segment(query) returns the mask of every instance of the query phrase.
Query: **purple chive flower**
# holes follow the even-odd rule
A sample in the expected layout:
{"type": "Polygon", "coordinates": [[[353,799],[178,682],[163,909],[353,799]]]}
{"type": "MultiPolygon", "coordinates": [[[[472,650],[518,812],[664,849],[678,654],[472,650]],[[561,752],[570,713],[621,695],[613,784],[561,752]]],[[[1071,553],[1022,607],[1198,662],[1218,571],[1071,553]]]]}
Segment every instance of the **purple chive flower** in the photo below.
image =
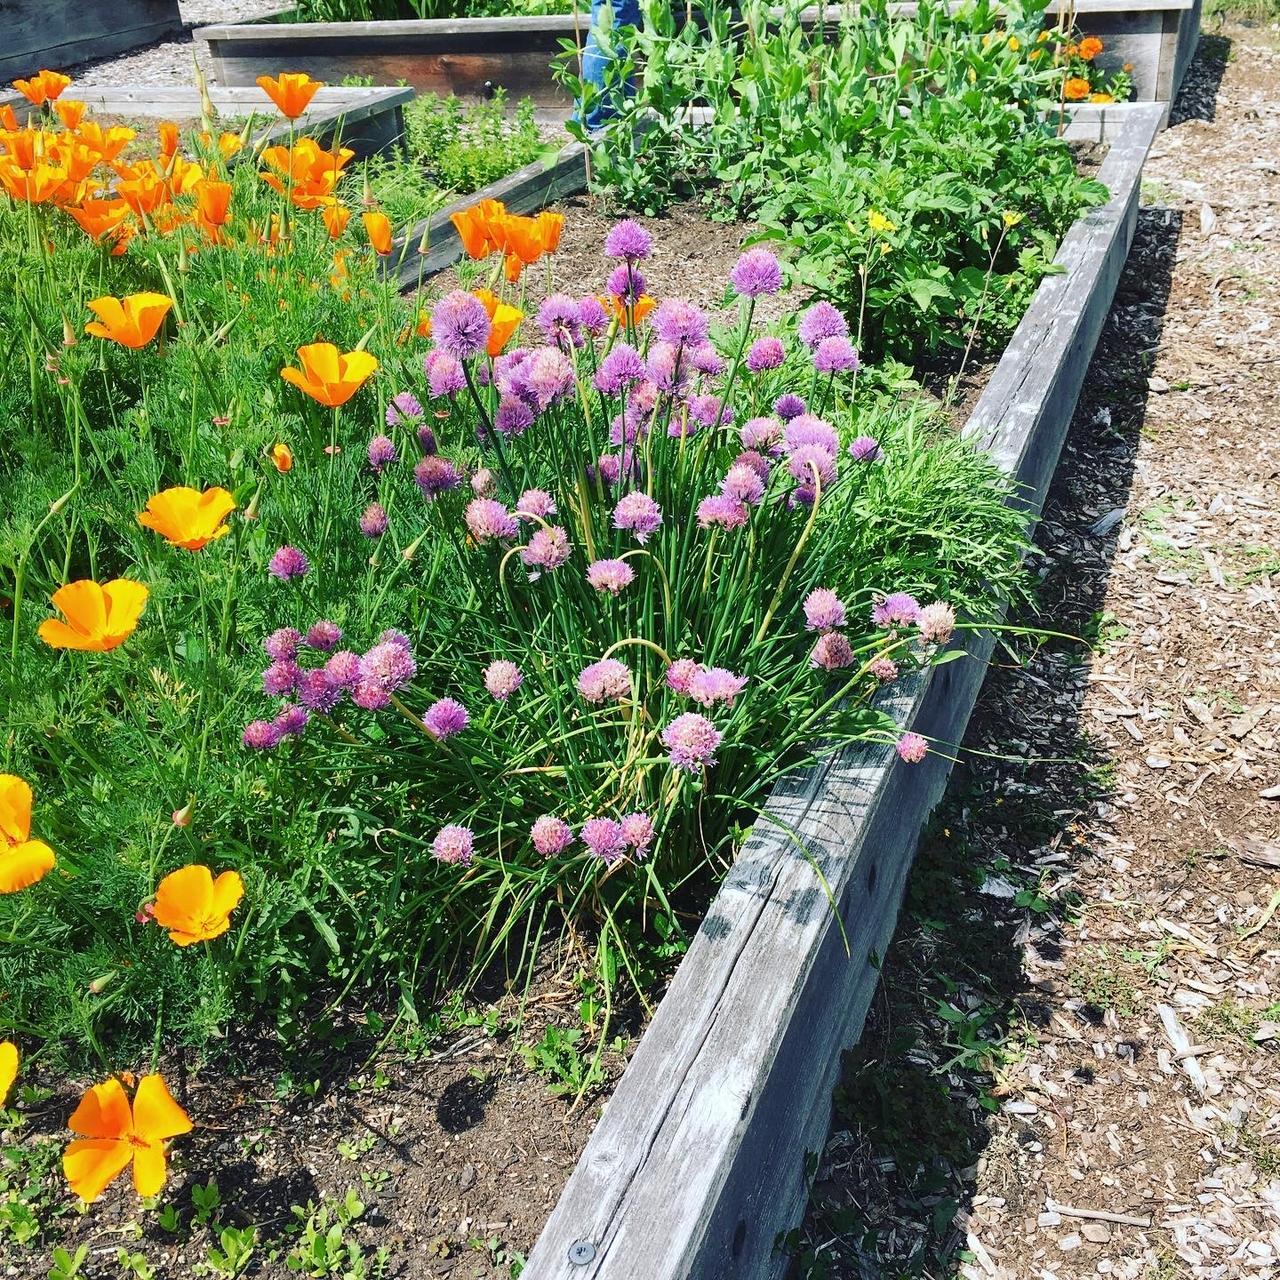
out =
{"type": "Polygon", "coordinates": [[[374,472],[379,474],[389,465],[394,463],[397,459],[397,452],[393,441],[385,435],[377,435],[370,440],[367,450],[367,455],[369,466],[374,472]]]}
{"type": "Polygon", "coordinates": [[[819,636],[810,656],[810,664],[814,667],[830,671],[850,666],[854,661],[854,655],[850,643],[842,633],[835,631],[828,631],[819,636]]]}
{"type": "Polygon", "coordinates": [[[369,685],[390,694],[407,684],[416,675],[416,663],[409,649],[404,645],[392,640],[383,640],[376,644],[359,659],[359,685],[369,685]]]}
{"type": "Polygon", "coordinates": [[[327,713],[336,707],[341,700],[343,689],[335,686],[330,682],[323,668],[303,672],[297,687],[298,701],[308,709],[327,713]]]}
{"type": "Polygon", "coordinates": [[[956,616],[951,606],[941,601],[936,601],[921,609],[918,619],[919,633],[923,642],[944,645],[949,641],[954,631],[956,623],[956,616]]]}
{"type": "Polygon", "coordinates": [[[740,528],[748,522],[748,510],[745,504],[736,498],[721,494],[706,497],[699,504],[697,511],[697,518],[700,528],[720,527],[726,529],[740,528]]]}
{"type": "Polygon", "coordinates": [[[485,352],[491,329],[491,320],[481,300],[469,292],[457,289],[447,294],[435,307],[431,319],[432,337],[436,346],[461,361],[485,352]]]}
{"type": "Polygon", "coordinates": [[[542,815],[533,822],[530,834],[535,850],[543,856],[553,856],[562,852],[572,842],[573,836],[572,829],[563,819],[552,815],[542,815]]]}
{"type": "Polygon", "coordinates": [[[412,653],[412,643],[405,632],[390,627],[379,634],[376,641],[377,644],[392,644],[398,646],[407,652],[412,653]]]}
{"type": "Polygon", "coordinates": [[[463,705],[454,699],[446,697],[435,701],[424,715],[423,722],[430,734],[438,741],[444,741],[465,729],[470,721],[469,713],[463,705]]]}
{"type": "Polygon", "coordinates": [[[385,419],[388,427],[393,427],[423,418],[424,414],[423,406],[411,392],[403,391],[394,396],[386,408],[385,419]]]}
{"type": "Polygon", "coordinates": [[[806,413],[792,419],[785,428],[783,438],[784,447],[790,454],[804,446],[817,446],[834,458],[839,446],[838,433],[830,424],[814,415],[806,413]]]}
{"type": "Polygon", "coordinates": [[[611,272],[606,283],[606,292],[628,304],[633,304],[646,293],[647,285],[646,278],[638,268],[624,263],[611,272]]]}
{"type": "Polygon", "coordinates": [[[371,539],[380,537],[386,530],[388,526],[388,516],[381,504],[375,501],[369,504],[359,519],[360,532],[366,537],[371,539]]]}
{"type": "Polygon", "coordinates": [[[342,630],[330,620],[322,619],[313,624],[306,634],[305,643],[311,649],[323,652],[328,652],[334,649],[342,638],[342,630]]]}
{"type": "Polygon", "coordinates": [[[779,368],[784,363],[785,354],[782,342],[777,337],[766,336],[758,339],[751,346],[746,357],[746,366],[751,373],[759,373],[779,368]]]}
{"type": "Polygon", "coordinates": [[[424,455],[428,456],[435,455],[438,451],[437,441],[433,429],[428,425],[424,424],[417,429],[416,436],[420,447],[424,455]]]}
{"type": "Polygon", "coordinates": [[[588,466],[586,470],[589,480],[597,475],[606,486],[612,486],[617,484],[622,470],[622,458],[617,455],[602,454],[599,458],[594,469],[588,466]]]}
{"type": "Polygon", "coordinates": [[[625,342],[616,344],[602,360],[594,378],[595,388],[606,395],[617,395],[628,386],[643,379],[646,373],[644,360],[635,349],[625,342]]]}
{"type": "Polygon", "coordinates": [[[360,679],[360,657],[350,650],[342,650],[333,654],[324,665],[325,677],[334,688],[345,690],[353,688],[360,679]]]}
{"type": "Polygon", "coordinates": [[[469,866],[472,860],[474,849],[474,834],[468,827],[456,824],[448,824],[441,829],[432,842],[433,855],[437,860],[450,865],[469,866]]]}
{"type": "Polygon", "coordinates": [[[648,258],[652,251],[652,236],[633,220],[628,219],[614,225],[606,236],[604,252],[607,257],[623,260],[628,263],[634,263],[648,258]]]}
{"type": "Polygon", "coordinates": [[[859,355],[849,338],[844,335],[835,335],[821,340],[814,351],[814,366],[818,373],[837,374],[856,370],[859,366],[859,355]]]}
{"type": "Polygon", "coordinates": [[[577,388],[573,367],[562,351],[554,347],[543,347],[534,352],[529,359],[527,373],[528,384],[540,410],[570,395],[577,388]]]}
{"type": "Polygon", "coordinates": [[[483,679],[486,690],[496,701],[505,702],[520,688],[523,681],[523,674],[517,664],[508,660],[494,660],[485,670],[483,679]]]}
{"type": "Polygon", "coordinates": [[[674,395],[682,390],[687,383],[689,375],[688,362],[682,359],[681,350],[678,346],[664,341],[652,343],[648,351],[646,365],[648,377],[658,390],[674,395]]]}
{"type": "Polygon", "coordinates": [[[522,494],[517,504],[516,514],[518,518],[540,517],[544,518],[557,513],[556,505],[552,496],[544,490],[538,489],[529,489],[522,494]]]}
{"type": "Polygon", "coordinates": [[[898,664],[892,659],[886,656],[880,656],[868,663],[868,671],[878,682],[887,683],[897,678],[899,671],[898,664]]]}
{"type": "Polygon", "coordinates": [[[262,751],[274,749],[281,742],[282,734],[280,730],[274,723],[263,720],[255,720],[246,726],[242,735],[242,744],[248,748],[262,751]]]}
{"type": "Polygon", "coordinates": [[[433,399],[446,398],[459,394],[465,387],[466,383],[463,367],[459,359],[446,351],[432,350],[424,360],[424,369],[427,375],[429,392],[433,399]]]}
{"type": "Polygon", "coordinates": [[[288,627],[278,629],[264,639],[263,646],[266,653],[274,662],[284,662],[295,658],[303,638],[300,632],[294,628],[288,627]]]}
{"type": "Polygon", "coordinates": [[[833,483],[836,477],[836,462],[832,454],[817,444],[804,444],[792,451],[788,463],[789,471],[797,484],[812,489],[815,474],[825,488],[833,483]]]}
{"type": "Polygon", "coordinates": [[[721,493],[725,496],[750,505],[757,505],[761,500],[765,491],[765,482],[756,469],[749,465],[735,463],[728,471],[721,484],[721,493]]]}
{"type": "Polygon", "coordinates": [[[868,436],[860,436],[851,442],[848,448],[848,453],[857,462],[873,462],[878,460],[883,456],[879,444],[875,438],[868,436]]]}
{"type": "Polygon", "coordinates": [[[614,508],[613,523],[616,529],[632,531],[642,546],[662,524],[663,518],[659,505],[650,497],[642,492],[637,491],[625,495],[614,508]]]}
{"type": "Polygon", "coordinates": [[[607,330],[610,320],[609,314],[596,296],[587,294],[577,302],[579,320],[584,330],[592,336],[599,336],[607,330]]]}
{"type": "Polygon", "coordinates": [[[270,559],[268,567],[271,574],[281,581],[288,581],[304,576],[310,568],[307,558],[299,549],[286,545],[279,548],[270,559]]]}
{"type": "Polygon", "coordinates": [[[730,281],[737,294],[751,298],[775,294],[780,290],[782,282],[781,269],[777,258],[766,249],[756,247],[747,250],[741,255],[730,272],[730,281]]]}
{"type": "Polygon", "coordinates": [[[469,533],[480,544],[493,540],[513,540],[519,536],[519,526],[502,503],[490,498],[475,498],[468,504],[465,514],[465,520],[469,533]]]}
{"type": "Polygon", "coordinates": [[[740,430],[740,440],[745,448],[763,450],[772,452],[781,442],[784,430],[782,422],[773,417],[755,417],[747,421],[740,430]]]}
{"type": "Polygon", "coordinates": [[[918,601],[906,592],[895,592],[887,595],[872,608],[871,617],[873,625],[882,627],[907,626],[914,624],[920,619],[921,609],[918,601]]]}
{"type": "Polygon", "coordinates": [[[573,298],[563,294],[553,294],[543,300],[539,308],[536,321],[547,342],[566,351],[582,345],[583,338],[579,305],[573,298]]]}
{"type": "Polygon", "coordinates": [[[827,588],[816,588],[808,594],[803,603],[807,629],[826,632],[842,628],[846,622],[846,608],[834,591],[827,588]]]}
{"type": "Polygon", "coordinates": [[[692,347],[700,346],[708,341],[710,322],[706,314],[690,302],[680,299],[669,298],[661,302],[649,318],[654,332],[660,340],[675,346],[685,345],[692,347]]]}
{"type": "Polygon", "coordinates": [[[622,590],[633,582],[635,578],[634,569],[623,559],[602,559],[594,562],[587,568],[587,578],[590,585],[598,592],[608,592],[616,596],[622,590]]]}
{"type": "Polygon", "coordinates": [[[680,694],[687,695],[691,692],[692,682],[696,675],[704,670],[703,666],[694,659],[686,658],[681,658],[673,661],[667,668],[665,675],[665,682],[669,688],[680,694]]]}
{"type": "Polygon", "coordinates": [[[707,718],[701,714],[688,712],[680,715],[662,730],[660,737],[663,746],[667,748],[670,761],[674,766],[695,772],[715,764],[715,753],[724,737],[707,718]]]}
{"type": "Polygon", "coordinates": [[[494,418],[494,427],[503,437],[512,437],[519,436],[531,426],[534,420],[533,410],[523,401],[513,397],[503,397],[499,402],[494,418]]]}
{"type": "Polygon", "coordinates": [[[414,476],[415,482],[428,500],[432,500],[442,492],[458,488],[461,482],[461,478],[453,464],[447,459],[439,455],[430,455],[423,458],[415,467],[414,476]]]}
{"type": "Polygon", "coordinates": [[[689,683],[689,695],[693,700],[701,705],[709,707],[718,702],[723,702],[730,708],[747,683],[746,677],[738,676],[725,668],[713,667],[703,669],[695,673],[689,683]]]}
{"type": "Polygon", "coordinates": [[[633,849],[639,857],[648,852],[655,836],[654,823],[646,813],[634,812],[623,817],[620,823],[621,833],[624,844],[633,849]]]}
{"type": "Polygon", "coordinates": [[[690,367],[697,372],[709,377],[718,377],[726,371],[728,364],[712,344],[708,342],[687,351],[686,355],[690,367]]]}
{"type": "Polygon", "coordinates": [[[304,733],[310,722],[310,713],[305,707],[289,704],[282,708],[274,722],[275,727],[282,737],[291,736],[300,736],[304,733]]]}
{"type": "Polygon", "coordinates": [[[779,397],[775,402],[773,407],[775,412],[784,422],[788,422],[797,417],[807,412],[806,402],[799,396],[792,393],[786,393],[779,397]]]}
{"type": "Polygon", "coordinates": [[[351,699],[355,705],[365,710],[373,711],[382,710],[391,704],[391,694],[374,683],[361,680],[351,689],[351,699]]]}
{"type": "Polygon", "coordinates": [[[724,403],[719,396],[712,394],[700,394],[692,396],[688,403],[689,418],[705,427],[727,426],[732,423],[734,412],[732,405],[724,403]]]}
{"type": "Polygon", "coordinates": [[[262,681],[264,693],[272,697],[281,697],[293,691],[297,686],[303,673],[294,660],[288,659],[274,663],[264,671],[262,681]]]}
{"type": "Polygon", "coordinates": [[[751,470],[763,481],[767,483],[771,472],[770,461],[758,452],[748,449],[738,454],[733,463],[733,467],[744,466],[751,470]]]}
{"type": "Polygon", "coordinates": [[[580,833],[580,838],[590,853],[608,864],[612,863],[622,856],[626,849],[621,826],[617,821],[603,817],[591,818],[583,824],[580,833]]]}
{"type": "Polygon", "coordinates": [[[806,345],[813,349],[825,338],[848,335],[847,323],[839,311],[827,301],[819,301],[803,313],[798,324],[798,335],[806,345]]]}
{"type": "Polygon", "coordinates": [[[569,557],[571,548],[564,528],[559,526],[540,527],[534,532],[529,541],[520,551],[521,561],[527,568],[553,570],[566,562],[569,557]]]}
{"type": "Polygon", "coordinates": [[[473,491],[478,497],[488,497],[495,491],[497,483],[496,477],[488,467],[481,467],[472,475],[470,483],[473,491]]]}
{"type": "Polygon", "coordinates": [[[924,759],[928,752],[928,741],[922,736],[911,731],[901,736],[895,746],[896,753],[903,762],[913,764],[918,763],[924,759]]]}
{"type": "Polygon", "coordinates": [[[631,690],[629,667],[618,659],[606,658],[584,667],[578,676],[577,689],[583,698],[594,704],[628,696],[631,690]]]}

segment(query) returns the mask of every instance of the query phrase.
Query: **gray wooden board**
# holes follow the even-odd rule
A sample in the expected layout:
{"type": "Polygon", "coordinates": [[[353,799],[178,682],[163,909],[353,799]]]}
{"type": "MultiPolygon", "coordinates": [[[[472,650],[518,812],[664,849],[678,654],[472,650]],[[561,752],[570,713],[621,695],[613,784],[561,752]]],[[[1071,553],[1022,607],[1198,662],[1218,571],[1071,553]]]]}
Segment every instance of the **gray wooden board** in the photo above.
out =
{"type": "Polygon", "coordinates": [[[157,41],[180,31],[182,25],[177,0],[0,0],[0,82],[30,76],[44,68],[59,70],[76,62],[103,57],[157,41]]]}
{"type": "MultiPolygon", "coordinates": [[[[937,749],[920,766],[901,765],[888,747],[859,747],[779,784],[716,898],[553,1211],[524,1271],[526,1280],[758,1280],[786,1271],[776,1238],[800,1219],[806,1201],[805,1156],[823,1144],[840,1049],[857,1039],[878,976],[870,957],[884,954],[921,827],[946,783],[952,746],[960,741],[984,674],[992,637],[969,636],[968,656],[920,674],[894,694],[887,708],[905,724],[933,738],[937,749]],[[838,922],[814,867],[820,868],[839,910],[838,922]]],[[[1098,176],[1112,191],[1110,202],[1078,219],[1058,252],[1065,273],[1044,280],[965,430],[1017,481],[1028,513],[1038,512],[1133,236],[1142,163],[1159,126],[1161,108],[1156,104],[1130,110],[1098,176]]]]}

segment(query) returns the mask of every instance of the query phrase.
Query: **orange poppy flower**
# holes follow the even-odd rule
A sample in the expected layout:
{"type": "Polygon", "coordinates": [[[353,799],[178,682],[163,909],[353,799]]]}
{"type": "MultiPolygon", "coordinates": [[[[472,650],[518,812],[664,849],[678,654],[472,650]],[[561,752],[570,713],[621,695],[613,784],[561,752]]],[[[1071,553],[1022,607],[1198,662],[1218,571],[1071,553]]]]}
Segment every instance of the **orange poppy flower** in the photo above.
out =
{"type": "Polygon", "coordinates": [[[19,1054],[16,1046],[10,1041],[0,1042],[0,1107],[4,1106],[17,1076],[19,1065],[19,1054]]]}
{"type": "Polygon", "coordinates": [[[1082,77],[1068,77],[1064,83],[1063,90],[1063,96],[1068,101],[1082,101],[1088,98],[1091,91],[1091,86],[1088,80],[1082,77]]]}
{"type": "Polygon", "coordinates": [[[82,123],[77,132],[81,142],[98,154],[104,163],[112,163],[119,155],[124,148],[136,135],[136,131],[125,126],[114,126],[104,131],[96,121],[88,120],[82,123]]]}
{"type": "Polygon", "coordinates": [[[157,128],[160,145],[160,153],[162,157],[167,158],[173,157],[177,153],[179,142],[179,127],[176,122],[167,120],[158,122],[157,128]]]}
{"type": "Polygon", "coordinates": [[[538,219],[516,215],[507,215],[502,224],[505,237],[505,247],[509,255],[514,253],[526,267],[537,261],[544,253],[543,229],[538,219]]]}
{"type": "Polygon", "coordinates": [[[490,233],[490,223],[488,214],[483,205],[490,202],[482,203],[450,215],[450,220],[457,231],[465,252],[472,260],[483,260],[497,247],[490,233]]]}
{"type": "Polygon", "coordinates": [[[351,215],[351,210],[337,201],[323,207],[322,218],[331,239],[336,240],[341,237],[347,225],[351,215]]]}
{"type": "Polygon", "coordinates": [[[1095,36],[1086,36],[1079,43],[1077,52],[1084,61],[1092,61],[1104,48],[1103,41],[1095,36]]]}
{"type": "Polygon", "coordinates": [[[146,510],[137,516],[139,524],[160,534],[173,546],[192,551],[198,550],[231,532],[224,521],[237,506],[230,492],[217,486],[203,491],[180,485],[162,491],[149,499],[146,510]]]}
{"type": "Polygon", "coordinates": [[[320,342],[299,347],[297,354],[302,368],[286,367],[280,371],[283,378],[323,405],[337,407],[347,402],[379,367],[378,359],[366,350],[343,354],[331,343],[320,342]]]}
{"type": "Polygon", "coordinates": [[[294,463],[293,455],[289,447],[283,443],[277,443],[271,448],[270,453],[271,460],[278,472],[285,474],[292,470],[294,463]]]}
{"type": "Polygon", "coordinates": [[[371,246],[379,256],[388,256],[392,250],[392,230],[389,220],[385,214],[379,211],[372,211],[363,213],[362,220],[371,246]]]}
{"type": "Polygon", "coordinates": [[[0,104],[0,128],[10,131],[17,131],[19,128],[19,123],[15,112],[9,103],[0,104]]]}
{"type": "Polygon", "coordinates": [[[564,215],[545,210],[537,215],[536,222],[542,244],[543,252],[548,254],[553,253],[558,249],[565,221],[564,215]]]}
{"type": "Polygon", "coordinates": [[[232,193],[231,183],[202,179],[193,188],[201,218],[210,227],[220,227],[228,221],[230,200],[232,193]]]}
{"type": "Polygon", "coordinates": [[[629,308],[623,298],[616,295],[603,295],[599,299],[603,305],[613,313],[619,324],[626,324],[629,310],[631,314],[631,324],[638,325],[656,306],[656,300],[644,293],[629,308]]]}
{"type": "Polygon", "coordinates": [[[64,127],[68,130],[77,130],[87,110],[87,105],[84,101],[62,99],[55,102],[54,109],[64,127]]]}
{"type": "Polygon", "coordinates": [[[194,864],[177,870],[164,877],[158,887],[153,907],[153,917],[160,926],[168,930],[170,939],[180,947],[214,939],[230,929],[230,915],[243,897],[244,887],[240,875],[232,870],[222,872],[215,880],[208,866],[194,864]]]}
{"type": "MultiPolygon", "coordinates": [[[[54,854],[46,843],[30,840],[33,794],[29,783],[14,775],[0,773],[0,893],[11,894],[35,884],[56,865],[54,854]]],[[[0,1105],[7,1090],[7,1086],[0,1089],[0,1105]]]]}
{"type": "Polygon", "coordinates": [[[424,310],[420,310],[418,314],[415,330],[417,336],[425,338],[430,338],[432,331],[432,323],[431,318],[428,312],[424,310]]]}
{"type": "Polygon", "coordinates": [[[286,118],[294,120],[305,112],[315,94],[325,84],[313,80],[306,73],[282,73],[278,78],[259,76],[256,82],[286,118]]]}
{"type": "Polygon", "coordinates": [[[503,302],[488,289],[477,289],[474,294],[483,304],[491,322],[491,328],[487,346],[487,353],[492,359],[501,354],[524,318],[524,312],[503,302]]]}
{"type": "Polygon", "coordinates": [[[504,261],[504,278],[511,283],[517,283],[520,279],[525,265],[518,255],[508,254],[504,261]]]}
{"type": "Polygon", "coordinates": [[[164,1140],[192,1131],[192,1123],[186,1112],[176,1103],[160,1075],[150,1074],[140,1078],[131,1107],[120,1080],[112,1078],[90,1088],[68,1121],[68,1127],[82,1138],[71,1142],[63,1155],[63,1169],[73,1191],[88,1203],[96,1200],[109,1183],[132,1162],[134,1187],[141,1197],[159,1194],[167,1176],[164,1140]]]}
{"type": "Polygon", "coordinates": [[[103,653],[117,648],[133,634],[149,594],[147,586],[129,579],[116,579],[101,585],[91,580],[80,580],[64,585],[53,594],[50,601],[66,620],[46,619],[38,629],[39,637],[51,647],[103,653]]]}
{"type": "Polygon", "coordinates": [[[172,300],[164,294],[145,292],[118,298],[107,296],[90,301],[87,306],[98,315],[99,320],[87,323],[84,329],[90,334],[136,350],[143,347],[154,338],[172,305],[172,300]]]}
{"type": "Polygon", "coordinates": [[[14,87],[35,106],[39,107],[58,98],[71,82],[71,78],[59,72],[43,69],[29,80],[18,79],[13,82],[14,87]]]}
{"type": "Polygon", "coordinates": [[[33,204],[41,204],[50,201],[62,188],[68,177],[67,169],[53,166],[38,160],[30,170],[20,168],[11,162],[0,163],[0,183],[14,200],[33,204]]]}

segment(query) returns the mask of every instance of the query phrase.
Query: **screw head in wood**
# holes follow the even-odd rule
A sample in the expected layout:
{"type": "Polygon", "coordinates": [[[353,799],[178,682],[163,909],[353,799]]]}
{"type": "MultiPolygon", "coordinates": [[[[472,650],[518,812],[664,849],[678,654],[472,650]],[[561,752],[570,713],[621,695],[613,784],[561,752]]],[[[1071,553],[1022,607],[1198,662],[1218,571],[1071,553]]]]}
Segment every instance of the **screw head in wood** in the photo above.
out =
{"type": "Polygon", "coordinates": [[[596,1249],[593,1243],[587,1240],[579,1240],[570,1245],[568,1252],[568,1259],[571,1264],[580,1266],[589,1264],[596,1258],[596,1249]]]}

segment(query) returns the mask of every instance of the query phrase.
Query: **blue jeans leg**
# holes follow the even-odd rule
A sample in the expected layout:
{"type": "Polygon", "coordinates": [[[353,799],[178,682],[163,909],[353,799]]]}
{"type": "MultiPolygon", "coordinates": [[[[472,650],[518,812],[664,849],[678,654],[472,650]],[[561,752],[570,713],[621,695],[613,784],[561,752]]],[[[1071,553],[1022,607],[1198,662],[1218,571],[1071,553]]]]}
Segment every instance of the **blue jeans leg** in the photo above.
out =
{"type": "MultiPolygon", "coordinates": [[[[583,55],[583,79],[599,88],[604,88],[606,70],[611,59],[601,48],[596,35],[597,27],[604,23],[603,10],[612,8],[612,22],[614,28],[625,26],[639,27],[641,23],[639,0],[592,0],[591,25],[583,55]]],[[[618,105],[608,97],[597,99],[583,121],[589,130],[594,131],[617,113],[618,105]]],[[[634,92],[634,83],[629,79],[625,88],[628,95],[634,92]]]]}

